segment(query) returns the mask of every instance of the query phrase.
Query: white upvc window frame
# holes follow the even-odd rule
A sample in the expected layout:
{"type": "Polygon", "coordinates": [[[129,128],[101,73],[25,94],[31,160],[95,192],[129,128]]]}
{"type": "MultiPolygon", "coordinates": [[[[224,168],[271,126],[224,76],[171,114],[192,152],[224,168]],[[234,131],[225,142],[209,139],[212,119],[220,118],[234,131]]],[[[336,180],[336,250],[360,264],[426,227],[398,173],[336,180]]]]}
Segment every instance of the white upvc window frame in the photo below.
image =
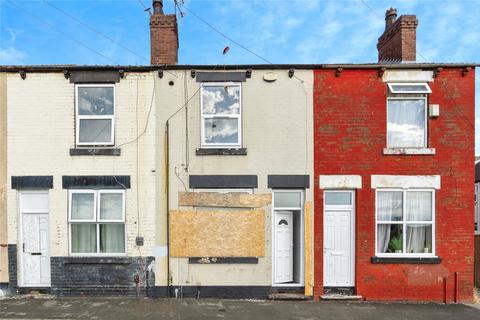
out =
{"type": "Polygon", "coordinates": [[[377,257],[400,258],[415,258],[436,257],[436,204],[435,206],[436,193],[435,189],[429,188],[377,188],[375,191],[375,254],[377,257]],[[432,196],[432,221],[407,221],[406,204],[406,196],[407,192],[431,192],[432,196]],[[406,234],[407,226],[413,224],[432,224],[432,253],[409,253],[405,252],[407,239],[406,234]],[[378,221],[378,193],[383,191],[393,191],[402,192],[402,221],[378,221]],[[386,224],[390,225],[394,224],[398,225],[402,225],[402,248],[403,253],[382,253],[378,251],[378,224],[386,224]]]}
{"type": "Polygon", "coordinates": [[[69,222],[74,223],[89,223],[96,222],[97,217],[98,197],[96,190],[78,189],[74,189],[76,190],[69,190],[68,214],[69,222]],[[72,208],[73,200],[72,202],[73,195],[74,193],[81,194],[92,194],[94,195],[94,199],[93,218],[91,219],[73,219],[72,216],[72,208]]]}
{"type": "Polygon", "coordinates": [[[127,242],[126,209],[126,195],[125,190],[111,189],[103,189],[99,190],[91,189],[69,189],[68,218],[69,246],[69,254],[72,256],[127,256],[127,242]],[[96,243],[97,253],[72,253],[72,224],[96,224],[96,243]],[[125,243],[124,244],[125,252],[113,253],[100,253],[100,224],[123,224],[125,233],[124,238],[125,243]],[[94,219],[85,220],[73,219],[71,218],[72,206],[72,195],[75,193],[94,193],[94,219]],[[102,220],[100,217],[100,199],[102,193],[118,193],[122,194],[122,220],[102,220]]]}
{"type": "Polygon", "coordinates": [[[330,189],[326,188],[323,192],[323,206],[332,208],[336,210],[351,210],[355,208],[355,191],[356,190],[347,188],[345,189],[330,189]],[[326,203],[326,193],[348,193],[350,194],[350,198],[351,204],[349,205],[344,205],[346,204],[341,205],[337,205],[329,204],[326,203]]]}
{"type": "Polygon", "coordinates": [[[106,84],[103,83],[99,84],[75,84],[75,109],[76,123],[76,127],[75,131],[76,137],[75,141],[77,146],[113,146],[115,143],[115,126],[116,104],[116,93],[114,84],[106,84]],[[79,88],[84,87],[107,87],[113,89],[113,115],[79,115],[79,103],[78,94],[79,88]],[[100,142],[80,142],[80,120],[111,120],[112,123],[111,128],[111,137],[110,141],[100,142]]]}
{"type": "Polygon", "coordinates": [[[242,145],[242,82],[205,82],[201,84],[200,94],[201,116],[201,148],[240,148],[242,145]],[[208,114],[204,114],[203,109],[204,104],[203,101],[203,87],[217,87],[219,86],[239,86],[239,113],[237,114],[216,115],[208,114]],[[238,123],[238,143],[205,143],[205,119],[213,119],[215,118],[220,118],[237,119],[238,123]]]}
{"type": "Polygon", "coordinates": [[[389,82],[387,84],[391,93],[396,94],[427,94],[432,93],[431,89],[427,83],[423,82],[411,82],[407,83],[401,82],[389,82]],[[393,86],[424,86],[425,90],[421,91],[418,90],[400,91],[393,89],[393,86]]]}
{"type": "Polygon", "coordinates": [[[386,140],[387,148],[427,148],[428,146],[428,100],[426,96],[421,96],[414,95],[410,96],[387,96],[386,115],[387,115],[386,120],[386,140]],[[424,104],[424,137],[422,146],[413,146],[409,147],[403,146],[402,147],[389,145],[388,138],[388,134],[389,104],[390,100],[423,100],[424,104]]]}
{"type": "Polygon", "coordinates": [[[275,257],[275,212],[278,211],[298,211],[301,216],[300,218],[301,224],[300,232],[301,234],[300,241],[301,263],[299,267],[300,271],[300,283],[275,283],[275,263],[272,258],[272,266],[271,279],[273,287],[300,287],[304,286],[305,282],[304,278],[305,276],[305,272],[304,268],[305,264],[305,256],[304,252],[305,248],[305,241],[304,237],[305,233],[304,211],[305,203],[305,189],[278,189],[272,188],[271,221],[271,237],[272,241],[271,252],[271,256],[275,257]],[[275,207],[275,194],[286,193],[292,193],[290,192],[300,193],[300,198],[301,200],[300,207],[275,207]]]}

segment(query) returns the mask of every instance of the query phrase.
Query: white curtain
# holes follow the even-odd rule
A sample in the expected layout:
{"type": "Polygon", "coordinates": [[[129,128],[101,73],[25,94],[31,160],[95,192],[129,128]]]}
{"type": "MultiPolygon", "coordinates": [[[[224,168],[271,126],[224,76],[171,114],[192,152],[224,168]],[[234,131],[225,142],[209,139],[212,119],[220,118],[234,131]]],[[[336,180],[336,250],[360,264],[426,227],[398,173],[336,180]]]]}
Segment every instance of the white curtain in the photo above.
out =
{"type": "MultiPolygon", "coordinates": [[[[407,197],[407,221],[432,221],[432,196],[431,192],[414,191],[416,192],[407,192],[406,199],[407,197]]],[[[407,253],[431,253],[432,244],[432,225],[428,224],[407,224],[407,253]]]]}
{"type": "Polygon", "coordinates": [[[421,99],[402,99],[394,100],[392,99],[388,101],[387,141],[388,147],[425,147],[425,100],[421,99]]]}
{"type": "MultiPolygon", "coordinates": [[[[394,191],[383,191],[377,193],[377,221],[398,221],[402,220],[403,199],[402,192],[394,191]]],[[[383,253],[387,252],[390,240],[391,234],[391,224],[378,224],[377,237],[377,247],[379,252],[383,253]]]]}
{"type": "Polygon", "coordinates": [[[428,191],[407,191],[406,197],[407,211],[407,221],[432,221],[432,193],[428,191]]]}
{"type": "Polygon", "coordinates": [[[100,224],[100,241],[101,253],[125,253],[125,233],[124,224],[100,224]]]}
{"type": "Polygon", "coordinates": [[[96,224],[71,224],[72,240],[72,253],[97,253],[96,246],[96,224]]]}
{"type": "Polygon", "coordinates": [[[431,253],[432,243],[432,225],[421,225],[417,224],[415,225],[407,225],[407,253],[431,253]]]}

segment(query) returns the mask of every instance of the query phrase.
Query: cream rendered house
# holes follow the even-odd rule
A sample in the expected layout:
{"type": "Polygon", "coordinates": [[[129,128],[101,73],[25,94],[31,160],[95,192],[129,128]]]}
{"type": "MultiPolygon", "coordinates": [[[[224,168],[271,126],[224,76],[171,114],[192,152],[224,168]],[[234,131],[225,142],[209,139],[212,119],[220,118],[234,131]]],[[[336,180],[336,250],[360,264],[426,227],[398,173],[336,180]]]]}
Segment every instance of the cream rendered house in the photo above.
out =
{"type": "Polygon", "coordinates": [[[187,67],[177,66],[161,72],[157,88],[157,145],[164,153],[157,152],[157,172],[167,172],[167,179],[158,179],[157,187],[168,192],[157,192],[157,201],[160,220],[157,226],[157,241],[160,253],[168,250],[165,236],[169,235],[168,249],[170,260],[156,258],[157,270],[168,269],[169,279],[156,278],[158,286],[168,285],[175,296],[203,297],[265,297],[271,294],[286,292],[311,295],[313,282],[312,231],[312,165],[313,161],[312,122],[312,87],[313,79],[311,70],[294,70],[286,66],[275,69],[268,67],[233,66],[219,72],[215,67],[197,66],[187,67]]]}

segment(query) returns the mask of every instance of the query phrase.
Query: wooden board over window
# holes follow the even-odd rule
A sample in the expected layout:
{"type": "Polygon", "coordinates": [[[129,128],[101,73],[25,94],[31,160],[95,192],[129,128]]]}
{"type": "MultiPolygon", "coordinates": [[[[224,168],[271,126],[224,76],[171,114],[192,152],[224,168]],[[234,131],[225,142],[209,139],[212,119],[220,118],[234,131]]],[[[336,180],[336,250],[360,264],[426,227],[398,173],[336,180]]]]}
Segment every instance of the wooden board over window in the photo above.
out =
{"type": "Polygon", "coordinates": [[[238,210],[198,211],[174,210],[170,212],[170,255],[173,257],[263,257],[265,253],[265,212],[260,210],[236,211],[238,210]]]}

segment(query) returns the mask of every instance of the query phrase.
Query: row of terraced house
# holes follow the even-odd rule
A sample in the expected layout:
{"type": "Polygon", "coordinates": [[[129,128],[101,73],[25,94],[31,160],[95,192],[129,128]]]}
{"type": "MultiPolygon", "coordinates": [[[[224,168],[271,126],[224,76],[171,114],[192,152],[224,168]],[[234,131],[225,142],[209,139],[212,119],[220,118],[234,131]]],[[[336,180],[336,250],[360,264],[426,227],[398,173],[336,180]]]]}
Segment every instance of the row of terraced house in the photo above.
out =
{"type": "Polygon", "coordinates": [[[178,65],[178,29],[175,15],[164,14],[161,1],[156,0],[150,21],[151,41],[151,66],[0,66],[0,287],[11,294],[35,290],[60,295],[118,295],[160,297],[274,298],[289,295],[318,299],[338,295],[374,300],[472,301],[474,282],[474,167],[474,64],[416,63],[416,16],[406,14],[397,18],[396,9],[387,10],[385,30],[378,42],[379,63],[365,64],[257,65],[178,65]]]}

